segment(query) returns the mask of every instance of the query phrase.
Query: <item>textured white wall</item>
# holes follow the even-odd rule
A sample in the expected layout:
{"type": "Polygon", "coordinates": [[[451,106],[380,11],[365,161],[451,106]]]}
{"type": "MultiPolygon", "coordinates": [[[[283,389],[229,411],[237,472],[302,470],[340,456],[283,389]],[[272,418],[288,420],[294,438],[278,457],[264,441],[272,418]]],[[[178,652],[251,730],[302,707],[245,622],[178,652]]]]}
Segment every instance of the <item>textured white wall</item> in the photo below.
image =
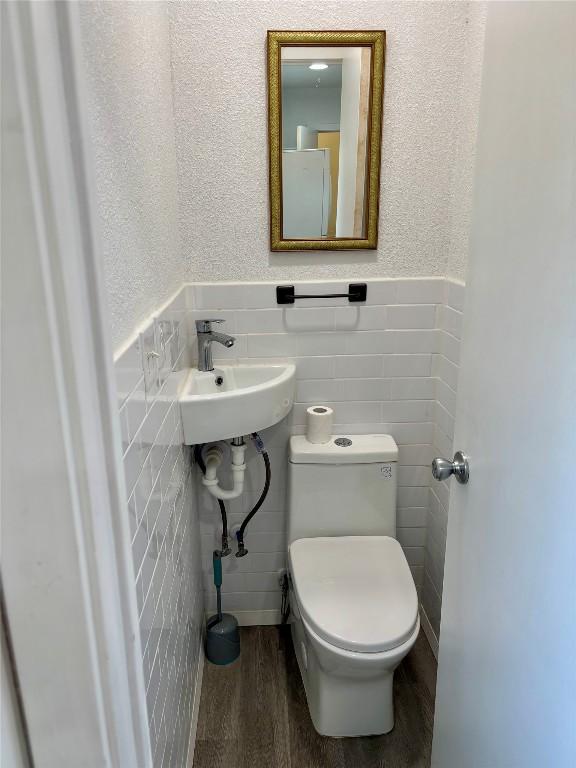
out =
{"type": "MultiPolygon", "coordinates": [[[[177,179],[173,116],[169,29],[166,4],[162,2],[88,2],[80,4],[85,63],[91,99],[97,192],[100,209],[102,249],[108,293],[113,345],[118,348],[144,319],[170,296],[182,282],[186,273],[178,237],[177,204],[177,179]]],[[[208,147],[202,147],[196,152],[206,152],[208,147]]]]}
{"type": "Polygon", "coordinates": [[[170,3],[173,72],[180,197],[179,218],[183,252],[189,260],[189,280],[263,280],[334,277],[442,275],[463,276],[466,257],[468,220],[484,29],[484,5],[464,2],[385,2],[377,0],[312,3],[302,0],[271,1],[245,0],[193,1],[170,3]],[[323,254],[270,254],[268,247],[267,147],[265,42],[267,29],[327,29],[387,29],[387,43],[380,235],[378,252],[323,254]]]}
{"type": "Polygon", "coordinates": [[[460,98],[467,107],[461,110],[460,123],[458,128],[452,166],[450,220],[448,235],[449,245],[445,275],[449,277],[466,281],[466,274],[475,164],[479,101],[484,50],[484,32],[486,20],[486,3],[473,2],[468,6],[467,23],[470,28],[471,44],[465,46],[460,85],[460,98]]]}
{"type": "Polygon", "coordinates": [[[113,342],[117,350],[149,313],[166,300],[183,280],[284,279],[335,277],[441,275],[464,278],[465,274],[485,12],[484,3],[427,3],[362,1],[323,3],[322,8],[302,0],[279,2],[248,0],[213,2],[192,1],[171,3],[92,2],[81,4],[86,67],[91,94],[97,189],[101,215],[101,233],[113,342]],[[385,28],[388,33],[379,250],[373,253],[270,254],[268,244],[265,40],[267,28],[326,28],[328,18],[332,28],[385,28]]]}

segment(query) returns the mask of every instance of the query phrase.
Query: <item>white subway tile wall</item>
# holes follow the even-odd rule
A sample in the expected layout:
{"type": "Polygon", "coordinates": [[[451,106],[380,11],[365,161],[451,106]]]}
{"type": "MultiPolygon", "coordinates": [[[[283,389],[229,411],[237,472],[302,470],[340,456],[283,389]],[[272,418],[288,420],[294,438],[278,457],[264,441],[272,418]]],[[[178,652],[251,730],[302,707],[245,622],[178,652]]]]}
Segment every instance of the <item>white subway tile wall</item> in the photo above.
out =
{"type": "MultiPolygon", "coordinates": [[[[315,299],[281,308],[276,304],[275,283],[188,284],[145,328],[116,362],[116,371],[135,576],[154,767],[185,768],[205,609],[215,610],[215,594],[212,579],[212,551],[220,546],[220,518],[217,503],[198,482],[198,467],[190,471],[190,449],[184,446],[177,397],[187,369],[196,358],[194,319],[217,316],[227,321],[223,329],[238,338],[231,350],[214,344],[215,362],[257,363],[289,359],[297,368],[296,401],[290,417],[262,433],[272,464],[272,482],[267,500],[248,528],[245,541],[249,554],[239,560],[233,554],[223,560],[223,608],[235,613],[242,624],[275,623],[280,619],[280,574],[286,565],[286,497],[289,435],[305,433],[305,412],[310,403],[321,402],[335,408],[335,434],[390,433],[399,445],[397,536],[404,549],[433,632],[438,634],[449,488],[446,484],[431,485],[429,465],[434,454],[451,454],[464,286],[440,278],[401,280],[369,280],[367,305],[352,306],[344,299],[315,299]]],[[[264,481],[264,464],[252,446],[248,448],[245,493],[227,504],[230,530],[233,534],[259,497],[264,481]]],[[[322,281],[297,284],[298,293],[346,292],[348,283],[322,281]]],[[[232,484],[224,468],[222,485],[232,484]]]]}
{"type": "Polygon", "coordinates": [[[138,606],[151,745],[155,768],[184,768],[187,764],[192,711],[199,664],[204,613],[198,513],[192,478],[189,449],[184,446],[179,408],[177,399],[180,386],[190,364],[193,340],[189,333],[189,312],[185,304],[186,293],[183,289],[168,306],[150,321],[138,337],[115,362],[120,417],[122,429],[128,514],[130,522],[135,586],[138,606]]]}
{"type": "MultiPolygon", "coordinates": [[[[438,308],[439,350],[433,357],[433,375],[436,389],[434,427],[432,455],[453,458],[454,423],[456,412],[457,386],[465,287],[456,281],[445,281],[444,302],[438,308]]],[[[429,507],[421,602],[427,620],[424,624],[426,630],[433,634],[429,638],[433,647],[437,648],[439,639],[446,537],[450,488],[451,480],[440,483],[430,478],[429,507]]]]}
{"type": "MultiPolygon", "coordinates": [[[[280,615],[280,573],[286,564],[286,506],[288,436],[305,432],[306,410],[310,403],[323,403],[335,409],[335,434],[390,433],[400,446],[397,532],[421,594],[425,583],[427,529],[432,523],[430,508],[430,466],[439,422],[445,430],[452,429],[459,340],[453,334],[460,329],[462,287],[440,278],[398,280],[368,280],[368,302],[357,307],[342,299],[311,299],[280,308],[276,302],[275,283],[237,283],[195,284],[187,286],[189,305],[194,307],[193,318],[212,316],[226,318],[224,330],[236,335],[237,343],[231,350],[214,345],[215,361],[249,363],[290,359],[298,368],[295,404],[289,419],[262,433],[272,463],[272,483],[268,498],[248,528],[245,541],[249,554],[240,560],[232,555],[224,559],[223,607],[237,615],[241,623],[276,623],[280,615]]],[[[217,503],[203,488],[199,490],[199,503],[206,607],[216,609],[211,565],[212,549],[219,547],[220,519],[217,503]]],[[[251,446],[247,452],[246,493],[228,504],[232,531],[257,500],[265,478],[262,461],[251,446]]],[[[297,294],[347,292],[347,283],[336,281],[297,283],[297,294]]],[[[436,575],[443,573],[438,553],[434,549],[436,575]]],[[[232,481],[222,473],[223,485],[232,481]]]]}

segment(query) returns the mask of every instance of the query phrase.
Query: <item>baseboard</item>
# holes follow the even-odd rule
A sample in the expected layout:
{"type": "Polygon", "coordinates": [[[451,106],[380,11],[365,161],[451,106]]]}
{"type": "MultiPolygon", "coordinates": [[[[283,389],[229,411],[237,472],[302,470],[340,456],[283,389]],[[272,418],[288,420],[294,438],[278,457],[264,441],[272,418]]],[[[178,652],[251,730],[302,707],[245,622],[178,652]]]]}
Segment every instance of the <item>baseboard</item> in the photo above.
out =
{"type": "Polygon", "coordinates": [[[192,768],[193,765],[196,739],[199,712],[201,696],[203,674],[205,659],[203,645],[201,644],[195,683],[190,733],[187,758],[186,763],[187,768],[192,768]]]}
{"type": "MultiPolygon", "coordinates": [[[[266,610],[255,610],[231,611],[238,621],[239,626],[250,626],[273,625],[277,625],[281,624],[281,611],[278,609],[268,609],[266,610]]],[[[211,611],[206,613],[206,617],[212,616],[215,612],[211,611]]]]}
{"type": "Polygon", "coordinates": [[[421,625],[436,660],[438,660],[439,641],[426,614],[425,608],[421,605],[420,606],[421,625]]]}

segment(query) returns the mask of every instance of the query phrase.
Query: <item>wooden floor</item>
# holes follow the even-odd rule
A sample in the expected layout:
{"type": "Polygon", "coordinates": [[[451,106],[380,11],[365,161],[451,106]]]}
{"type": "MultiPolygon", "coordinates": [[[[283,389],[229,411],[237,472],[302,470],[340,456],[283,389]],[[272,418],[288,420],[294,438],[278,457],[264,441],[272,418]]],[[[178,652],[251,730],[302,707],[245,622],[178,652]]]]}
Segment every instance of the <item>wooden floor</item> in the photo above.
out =
{"type": "Polygon", "coordinates": [[[194,763],[194,768],[340,768],[428,768],[430,760],[436,677],[436,661],[422,632],[413,649],[395,673],[395,729],[386,736],[336,739],[319,736],[314,729],[309,716],[304,690],[292,645],[288,627],[248,627],[242,629],[242,651],[240,659],[231,666],[222,668],[205,662],[194,763]]]}

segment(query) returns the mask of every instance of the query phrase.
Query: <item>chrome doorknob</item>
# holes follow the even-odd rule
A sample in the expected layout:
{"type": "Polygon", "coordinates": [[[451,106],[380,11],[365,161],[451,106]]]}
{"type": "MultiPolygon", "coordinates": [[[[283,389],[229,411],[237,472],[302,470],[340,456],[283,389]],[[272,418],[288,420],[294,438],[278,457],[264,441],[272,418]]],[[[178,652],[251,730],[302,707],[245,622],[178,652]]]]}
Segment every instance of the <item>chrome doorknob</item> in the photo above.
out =
{"type": "Polygon", "coordinates": [[[467,457],[463,455],[460,451],[457,450],[452,461],[439,457],[435,458],[432,463],[432,472],[433,476],[436,480],[441,481],[448,479],[453,474],[459,483],[466,484],[469,478],[469,465],[467,457]]]}

